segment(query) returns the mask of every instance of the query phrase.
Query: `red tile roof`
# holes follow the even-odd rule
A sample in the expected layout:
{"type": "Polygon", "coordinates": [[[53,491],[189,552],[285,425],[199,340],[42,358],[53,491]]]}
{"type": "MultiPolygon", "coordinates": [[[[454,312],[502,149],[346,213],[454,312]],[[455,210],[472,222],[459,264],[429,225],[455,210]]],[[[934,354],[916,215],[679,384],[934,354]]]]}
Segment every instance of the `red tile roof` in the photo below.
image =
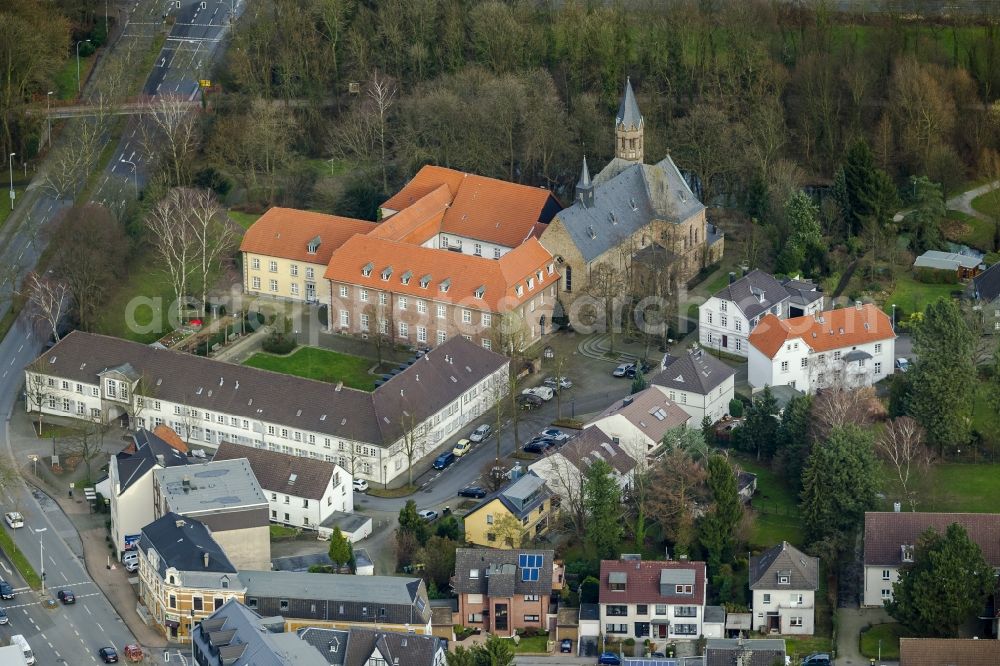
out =
{"type": "Polygon", "coordinates": [[[782,320],[771,314],[766,315],[753,330],[749,337],[749,343],[768,357],[773,358],[785,342],[792,339],[802,339],[814,352],[823,352],[883,340],[895,338],[889,317],[874,305],[866,304],[860,308],[850,307],[827,311],[818,314],[782,320]]]}
{"type": "Polygon", "coordinates": [[[380,238],[421,245],[439,232],[445,212],[452,198],[447,186],[441,185],[428,193],[416,202],[379,224],[368,236],[375,238],[380,238]]]}
{"type": "Polygon", "coordinates": [[[442,185],[446,185],[450,192],[450,198],[454,197],[458,190],[460,185],[466,174],[462,172],[432,165],[428,165],[421,168],[413,178],[398,192],[382,204],[380,208],[398,211],[410,206],[442,185]]]}
{"type": "Polygon", "coordinates": [[[600,604],[617,603],[627,604],[648,603],[704,605],[705,601],[705,581],[706,567],[705,562],[679,561],[602,560],[600,570],[599,600],[600,604]],[[660,595],[660,577],[663,570],[678,571],[692,571],[694,574],[693,595],[677,594],[660,595]],[[625,591],[612,591],[609,584],[609,575],[613,572],[625,573],[626,577],[625,591]]]}
{"type": "Polygon", "coordinates": [[[165,424],[159,424],[153,430],[153,434],[157,436],[173,448],[182,453],[187,454],[189,450],[187,445],[173,429],[165,424]]]}
{"type": "Polygon", "coordinates": [[[865,516],[864,565],[885,565],[898,566],[902,564],[902,545],[914,546],[921,534],[931,527],[942,535],[951,524],[958,523],[966,529],[971,540],[979,545],[987,562],[994,567],[1000,567],[1000,513],[940,513],[918,512],[867,512],[865,516]]]}
{"type": "Polygon", "coordinates": [[[371,232],[377,226],[371,222],[307,211],[276,207],[270,209],[253,224],[243,237],[240,251],[318,264],[327,264],[334,251],[354,234],[371,232]],[[308,254],[308,243],[318,236],[322,240],[315,254],[308,254]]]}
{"type": "Polygon", "coordinates": [[[496,260],[361,235],[356,235],[335,252],[325,273],[327,280],[370,287],[375,290],[387,290],[415,297],[463,304],[471,309],[505,311],[529,299],[558,281],[558,273],[548,274],[547,268],[553,258],[536,239],[531,239],[496,260]],[[534,290],[527,290],[526,279],[529,275],[535,277],[534,290]],[[475,291],[481,287],[486,287],[482,300],[475,298],[475,291]],[[370,275],[365,277],[362,270],[369,262],[373,265],[370,275]],[[382,280],[382,272],[389,267],[393,268],[388,280],[382,280]],[[451,280],[447,292],[440,291],[444,280],[451,280]],[[420,286],[423,276],[431,276],[427,287],[420,286]],[[402,276],[410,272],[409,284],[403,284],[402,276]],[[523,295],[517,296],[515,288],[520,283],[523,295]],[[539,284],[536,273],[540,271],[543,278],[539,284]]]}

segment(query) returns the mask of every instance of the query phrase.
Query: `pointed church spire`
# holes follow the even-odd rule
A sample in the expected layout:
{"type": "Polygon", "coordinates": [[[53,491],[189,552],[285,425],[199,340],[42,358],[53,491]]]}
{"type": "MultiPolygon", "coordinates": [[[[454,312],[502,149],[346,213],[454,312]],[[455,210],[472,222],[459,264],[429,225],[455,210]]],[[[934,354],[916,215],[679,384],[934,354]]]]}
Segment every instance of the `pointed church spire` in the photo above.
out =
{"type": "Polygon", "coordinates": [[[594,190],[587,163],[586,156],[584,156],[580,178],[576,186],[575,195],[575,199],[584,207],[593,206],[594,198],[594,190]]]}
{"type": "Polygon", "coordinates": [[[643,129],[644,121],[639,109],[631,83],[628,77],[616,120],[615,130],[616,148],[616,158],[639,163],[643,163],[643,129]]]}

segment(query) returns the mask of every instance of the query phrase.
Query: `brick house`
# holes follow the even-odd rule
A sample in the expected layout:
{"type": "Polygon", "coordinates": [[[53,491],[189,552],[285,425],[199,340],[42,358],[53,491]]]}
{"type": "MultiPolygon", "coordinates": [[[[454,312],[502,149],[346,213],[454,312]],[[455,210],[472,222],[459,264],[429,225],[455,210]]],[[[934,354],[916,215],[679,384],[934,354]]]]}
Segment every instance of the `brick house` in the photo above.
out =
{"type": "Polygon", "coordinates": [[[512,636],[519,629],[533,628],[542,629],[548,626],[547,619],[551,597],[562,589],[564,576],[562,567],[554,561],[554,550],[505,550],[486,548],[459,548],[456,552],[456,570],[451,584],[458,597],[460,622],[467,626],[480,627],[485,631],[502,636],[512,636]]]}

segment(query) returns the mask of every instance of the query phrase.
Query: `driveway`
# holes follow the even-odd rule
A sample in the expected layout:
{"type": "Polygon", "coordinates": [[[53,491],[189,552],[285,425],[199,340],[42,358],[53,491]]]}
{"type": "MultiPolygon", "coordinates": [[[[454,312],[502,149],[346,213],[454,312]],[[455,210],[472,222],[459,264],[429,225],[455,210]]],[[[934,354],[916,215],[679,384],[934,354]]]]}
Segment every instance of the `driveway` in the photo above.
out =
{"type": "MultiPolygon", "coordinates": [[[[837,666],[868,666],[869,660],[861,655],[860,648],[860,636],[863,630],[871,625],[887,623],[894,621],[883,608],[840,608],[836,610],[838,616],[837,655],[836,662],[837,666]]],[[[882,662],[888,665],[889,662],[882,662]]]]}
{"type": "Polygon", "coordinates": [[[983,220],[987,220],[987,217],[972,207],[972,201],[977,197],[987,193],[999,186],[1000,186],[1000,181],[994,181],[981,186],[967,191],[957,195],[947,200],[946,207],[952,210],[957,210],[973,217],[983,220]]]}

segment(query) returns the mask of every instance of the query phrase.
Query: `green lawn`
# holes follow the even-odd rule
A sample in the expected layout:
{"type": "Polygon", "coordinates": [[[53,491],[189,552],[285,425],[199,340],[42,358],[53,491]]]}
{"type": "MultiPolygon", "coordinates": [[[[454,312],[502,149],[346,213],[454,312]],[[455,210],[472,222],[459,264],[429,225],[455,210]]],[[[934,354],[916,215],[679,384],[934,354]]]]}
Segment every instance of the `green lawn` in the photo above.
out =
{"type": "Polygon", "coordinates": [[[547,652],[547,647],[548,635],[526,637],[522,636],[516,648],[516,653],[543,653],[547,652]]]}
{"type": "Polygon", "coordinates": [[[899,659],[899,638],[912,636],[902,625],[896,623],[889,623],[872,626],[869,630],[862,633],[860,639],[860,651],[865,658],[878,658],[895,661],[899,659]]]}
{"type": "Polygon", "coordinates": [[[261,214],[256,214],[230,210],[228,213],[229,217],[245,229],[249,229],[251,225],[261,217],[261,214]]]}
{"type": "Polygon", "coordinates": [[[277,356],[263,352],[255,354],[246,360],[244,364],[254,367],[331,383],[343,381],[345,386],[369,391],[374,389],[375,376],[368,374],[367,370],[375,363],[371,360],[313,347],[302,347],[288,356],[277,356]]]}
{"type": "Polygon", "coordinates": [[[757,462],[748,456],[731,451],[734,460],[742,469],[757,475],[757,493],[753,499],[753,506],[756,512],[756,518],[751,538],[753,545],[764,549],[784,540],[798,546],[803,546],[803,533],[799,517],[798,498],[775,472],[757,462]]]}
{"type": "Polygon", "coordinates": [[[174,298],[172,287],[165,273],[157,267],[157,260],[152,252],[143,252],[131,262],[130,273],[109,298],[103,308],[104,312],[97,324],[97,332],[144,343],[154,342],[171,329],[166,320],[168,309],[174,298]],[[126,319],[130,314],[136,326],[131,326],[126,319]]]}
{"type": "Polygon", "coordinates": [[[275,524],[269,525],[270,539],[287,539],[295,536],[300,532],[296,528],[275,524]]]}
{"type": "Polygon", "coordinates": [[[1000,189],[996,189],[972,199],[972,207],[977,211],[986,215],[993,216],[1000,215],[1000,189]]]}
{"type": "MultiPolygon", "coordinates": [[[[942,233],[945,239],[956,243],[965,244],[986,252],[991,251],[994,232],[994,226],[992,222],[980,219],[955,210],[949,210],[946,217],[941,224],[942,233]]],[[[991,215],[998,214],[998,200],[997,191],[973,199],[973,205],[978,211],[991,215]],[[982,201],[989,198],[987,202],[982,201]],[[982,207],[976,203],[980,202],[982,207]]]]}
{"type": "Polygon", "coordinates": [[[988,513],[996,511],[996,498],[1000,493],[1000,464],[982,463],[938,463],[931,468],[926,485],[927,489],[921,496],[918,508],[923,511],[988,513]]]}
{"type": "Polygon", "coordinates": [[[990,403],[989,389],[986,384],[980,382],[976,387],[973,404],[972,427],[982,434],[987,443],[1000,444],[996,439],[1000,433],[1000,415],[990,403]]]}
{"type": "MultiPolygon", "coordinates": [[[[55,84],[56,97],[61,100],[75,100],[78,94],[77,61],[74,53],[66,61],[62,69],[57,72],[54,78],[55,84]]],[[[80,81],[85,82],[96,60],[94,55],[86,57],[80,56],[80,81]]]]}
{"type": "Polygon", "coordinates": [[[797,636],[785,635],[781,637],[785,640],[786,646],[786,653],[791,659],[793,664],[799,663],[799,660],[813,653],[829,653],[832,649],[832,639],[828,636],[797,636]]]}
{"type": "Polygon", "coordinates": [[[891,305],[896,304],[907,317],[914,312],[922,311],[926,305],[941,298],[950,298],[953,291],[962,289],[962,285],[956,284],[930,284],[919,282],[907,271],[901,271],[896,277],[893,289],[882,305],[882,310],[891,315],[892,309],[891,305]]]}

